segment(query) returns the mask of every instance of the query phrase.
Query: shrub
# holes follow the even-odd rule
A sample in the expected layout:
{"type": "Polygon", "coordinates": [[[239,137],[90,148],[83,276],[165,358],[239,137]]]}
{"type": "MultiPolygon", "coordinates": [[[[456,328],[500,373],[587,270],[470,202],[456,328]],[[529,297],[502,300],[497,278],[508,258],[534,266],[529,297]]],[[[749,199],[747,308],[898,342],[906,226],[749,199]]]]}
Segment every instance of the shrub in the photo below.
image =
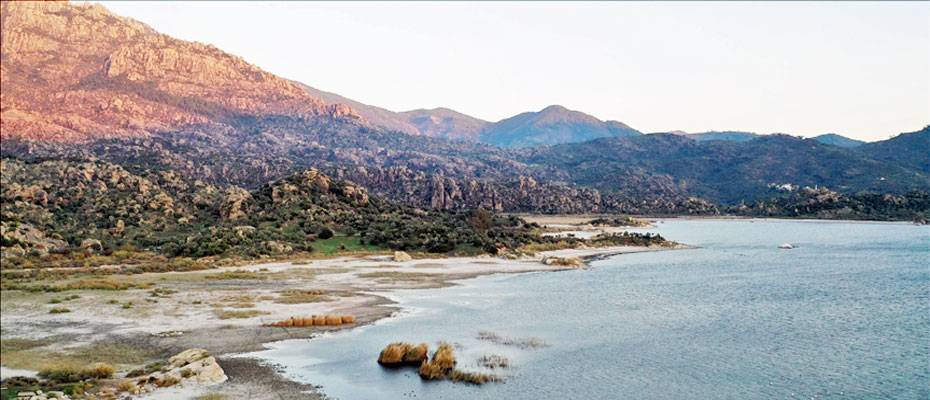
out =
{"type": "Polygon", "coordinates": [[[447,343],[443,342],[433,355],[432,359],[422,363],[418,371],[421,378],[431,380],[446,379],[455,367],[456,362],[452,346],[447,343]]]}
{"type": "Polygon", "coordinates": [[[189,369],[185,368],[180,371],[180,374],[182,378],[188,378],[192,376],[193,374],[193,372],[189,369]]]}
{"type": "Polygon", "coordinates": [[[320,239],[324,240],[332,238],[334,236],[334,232],[330,229],[326,227],[323,227],[319,232],[317,236],[320,239]]]}
{"type": "Polygon", "coordinates": [[[67,383],[80,381],[82,378],[80,369],[69,365],[54,365],[52,366],[46,367],[39,370],[38,375],[39,377],[50,381],[67,383]]]}
{"type": "Polygon", "coordinates": [[[330,298],[323,293],[325,292],[318,290],[287,290],[282,292],[279,297],[275,299],[275,303],[284,304],[296,304],[328,301],[330,298]]]}
{"type": "Polygon", "coordinates": [[[119,382],[117,387],[120,392],[138,393],[139,389],[138,385],[132,381],[127,379],[124,379],[119,382]]]}
{"type": "Polygon", "coordinates": [[[56,314],[67,313],[71,312],[71,310],[67,308],[63,307],[55,307],[51,309],[50,309],[49,313],[52,314],[56,314]]]}
{"type": "Polygon", "coordinates": [[[420,365],[428,359],[428,346],[425,342],[415,346],[411,346],[405,353],[403,357],[403,362],[408,365],[413,365],[415,366],[420,365]]]}
{"type": "Polygon", "coordinates": [[[39,371],[38,376],[51,381],[65,383],[75,382],[86,379],[105,379],[110,378],[114,374],[115,370],[111,365],[104,363],[96,363],[80,368],[67,364],[49,366],[44,368],[39,371]]]}
{"type": "Polygon", "coordinates": [[[402,364],[405,354],[409,351],[411,347],[409,343],[396,342],[388,345],[380,352],[378,359],[378,363],[384,365],[393,366],[402,364]]]}
{"type": "Polygon", "coordinates": [[[103,379],[111,378],[115,371],[114,367],[108,364],[104,363],[96,363],[86,367],[81,371],[85,378],[103,379]]]}
{"type": "Polygon", "coordinates": [[[415,346],[408,343],[400,342],[396,342],[388,345],[380,352],[378,359],[378,363],[382,365],[392,367],[409,365],[410,366],[418,366],[427,360],[428,350],[428,345],[424,343],[415,346]]]}

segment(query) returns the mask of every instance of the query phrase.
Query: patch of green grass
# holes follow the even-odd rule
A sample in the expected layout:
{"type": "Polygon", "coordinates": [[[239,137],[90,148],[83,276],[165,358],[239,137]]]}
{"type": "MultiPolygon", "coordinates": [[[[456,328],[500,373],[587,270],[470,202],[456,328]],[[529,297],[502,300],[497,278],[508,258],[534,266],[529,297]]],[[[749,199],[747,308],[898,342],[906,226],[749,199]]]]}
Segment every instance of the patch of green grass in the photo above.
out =
{"type": "Polygon", "coordinates": [[[319,290],[286,290],[280,293],[279,297],[274,300],[275,303],[282,304],[298,304],[330,301],[330,297],[324,294],[324,292],[319,290]]]}
{"type": "Polygon", "coordinates": [[[32,370],[53,369],[59,367],[70,367],[76,369],[80,369],[90,364],[99,363],[106,363],[116,365],[138,365],[160,355],[155,348],[102,341],[70,349],[66,351],[52,351],[41,347],[52,343],[51,339],[36,340],[4,338],[2,342],[2,363],[5,367],[32,370]]]}
{"type": "Polygon", "coordinates": [[[233,271],[226,271],[219,273],[206,275],[204,279],[213,280],[263,280],[267,278],[265,275],[259,273],[243,270],[235,270],[233,271]]]}
{"type": "Polygon", "coordinates": [[[362,253],[383,251],[385,248],[369,244],[362,244],[359,237],[355,236],[335,236],[328,239],[322,239],[314,241],[312,245],[314,252],[327,256],[335,255],[345,253],[362,253]]]}

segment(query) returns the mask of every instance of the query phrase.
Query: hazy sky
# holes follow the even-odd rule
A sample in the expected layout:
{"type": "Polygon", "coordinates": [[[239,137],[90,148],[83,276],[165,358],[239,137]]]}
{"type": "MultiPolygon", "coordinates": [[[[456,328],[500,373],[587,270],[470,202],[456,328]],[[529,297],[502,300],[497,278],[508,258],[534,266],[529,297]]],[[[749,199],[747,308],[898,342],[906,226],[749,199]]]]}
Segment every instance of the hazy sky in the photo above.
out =
{"type": "Polygon", "coordinates": [[[763,133],[782,132],[810,136],[830,131],[865,140],[882,139],[899,132],[917,130],[930,123],[930,2],[883,3],[580,3],[245,3],[128,2],[104,4],[116,13],[138,19],[171,36],[213,44],[271,72],[363,102],[397,111],[444,106],[491,121],[556,103],[606,119],[617,119],[645,132],[667,131],[746,130],[763,133]]]}

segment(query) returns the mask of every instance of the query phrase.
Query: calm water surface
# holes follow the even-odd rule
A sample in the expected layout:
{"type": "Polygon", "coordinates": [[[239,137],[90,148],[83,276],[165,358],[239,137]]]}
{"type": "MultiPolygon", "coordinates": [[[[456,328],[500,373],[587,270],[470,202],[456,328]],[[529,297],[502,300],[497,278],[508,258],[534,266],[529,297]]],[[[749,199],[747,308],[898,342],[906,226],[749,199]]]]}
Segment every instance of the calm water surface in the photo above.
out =
{"type": "Polygon", "coordinates": [[[317,338],[277,343],[259,356],[285,366],[285,373],[296,380],[323,386],[324,393],[339,399],[427,398],[432,399],[489,398],[523,399],[575,398],[724,399],[787,398],[928,399],[930,389],[930,228],[904,224],[773,221],[684,220],[663,222],[653,231],[700,249],[622,255],[595,262],[589,270],[480,277],[451,288],[397,292],[394,296],[406,311],[400,316],[367,327],[317,338]],[[459,344],[459,366],[477,371],[477,358],[483,354],[504,354],[515,364],[506,383],[477,387],[446,382],[422,382],[413,370],[384,370],[374,362],[383,345],[397,340],[432,343],[443,340],[459,344]],[[529,351],[477,341],[478,331],[492,331],[507,337],[538,337],[550,346],[529,351]],[[795,243],[797,250],[777,250],[780,243],[795,243]]]}

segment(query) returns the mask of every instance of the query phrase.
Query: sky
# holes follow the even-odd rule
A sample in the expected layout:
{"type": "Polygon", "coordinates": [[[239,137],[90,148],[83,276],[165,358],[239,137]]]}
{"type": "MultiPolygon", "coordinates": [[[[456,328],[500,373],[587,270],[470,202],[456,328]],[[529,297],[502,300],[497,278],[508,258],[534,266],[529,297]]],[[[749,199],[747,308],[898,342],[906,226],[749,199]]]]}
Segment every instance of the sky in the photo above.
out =
{"type": "Polygon", "coordinates": [[[397,111],[444,106],[491,122],[556,103],[607,120],[619,120],[643,132],[733,130],[812,136],[832,132],[863,140],[879,140],[930,125],[930,2],[872,3],[824,3],[682,2],[660,3],[616,2],[569,3],[555,2],[513,3],[464,2],[338,3],[298,2],[264,3],[240,2],[101,2],[117,14],[134,18],[177,38],[212,44],[275,74],[366,103],[397,111]]]}

